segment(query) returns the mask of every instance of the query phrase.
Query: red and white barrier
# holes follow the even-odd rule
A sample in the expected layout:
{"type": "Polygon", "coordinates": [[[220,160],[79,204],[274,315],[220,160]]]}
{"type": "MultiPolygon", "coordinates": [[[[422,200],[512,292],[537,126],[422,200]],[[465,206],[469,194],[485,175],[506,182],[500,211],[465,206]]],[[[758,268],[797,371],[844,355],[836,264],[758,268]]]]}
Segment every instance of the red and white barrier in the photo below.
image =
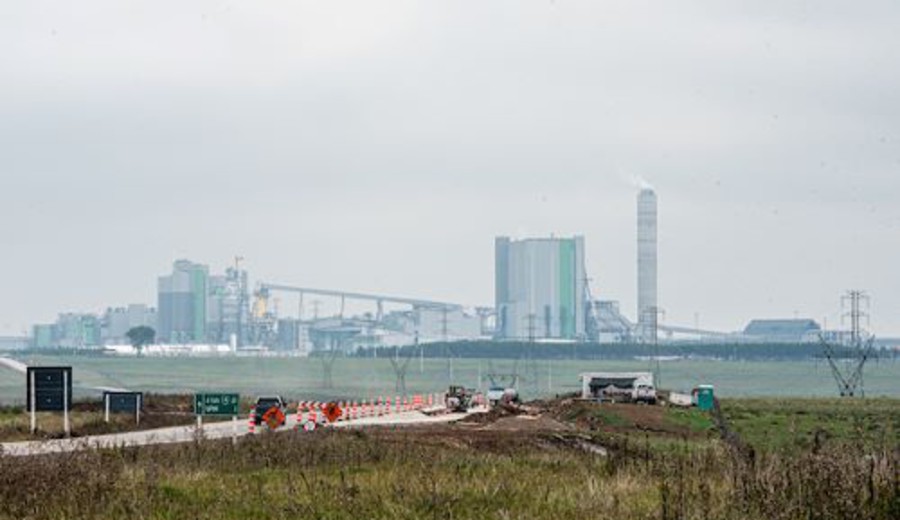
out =
{"type": "Polygon", "coordinates": [[[294,429],[299,430],[304,428],[304,415],[308,408],[308,401],[301,401],[298,403],[297,414],[297,423],[294,429]]]}
{"type": "Polygon", "coordinates": [[[314,406],[310,407],[307,417],[307,423],[317,424],[318,420],[318,415],[317,417],[319,403],[314,403],[314,406]]]}

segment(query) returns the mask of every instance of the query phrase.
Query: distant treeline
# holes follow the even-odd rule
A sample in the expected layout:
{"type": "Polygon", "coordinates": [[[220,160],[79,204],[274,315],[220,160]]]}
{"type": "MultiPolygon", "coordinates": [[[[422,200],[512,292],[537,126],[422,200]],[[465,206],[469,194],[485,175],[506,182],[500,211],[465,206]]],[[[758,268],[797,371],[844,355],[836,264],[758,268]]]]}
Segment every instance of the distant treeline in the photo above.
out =
{"type": "MultiPolygon", "coordinates": [[[[474,341],[429,343],[418,346],[394,347],[379,347],[374,349],[358,349],[353,357],[380,357],[420,355],[431,358],[443,358],[447,357],[468,358],[516,359],[529,357],[537,359],[632,359],[636,357],[667,356],[737,360],[803,360],[824,357],[822,345],[815,343],[787,344],[662,344],[658,346],[643,344],[549,343],[474,341]]],[[[858,355],[855,350],[845,347],[836,347],[836,357],[849,358],[858,355]]]]}

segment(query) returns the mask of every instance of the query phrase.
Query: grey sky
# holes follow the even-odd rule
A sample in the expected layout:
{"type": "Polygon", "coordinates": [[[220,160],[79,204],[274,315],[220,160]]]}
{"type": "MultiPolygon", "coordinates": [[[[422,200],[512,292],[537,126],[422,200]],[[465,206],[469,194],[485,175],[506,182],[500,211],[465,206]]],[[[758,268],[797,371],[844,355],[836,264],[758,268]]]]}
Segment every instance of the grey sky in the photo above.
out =
{"type": "Polygon", "coordinates": [[[900,32],[900,6],[893,2],[730,2],[544,1],[363,2],[259,1],[248,2],[7,2],[0,6],[0,288],[0,333],[18,333],[35,321],[51,321],[59,310],[95,310],[131,302],[155,302],[155,279],[179,256],[210,264],[217,271],[240,253],[255,279],[492,304],[494,235],[584,234],[595,295],[619,301],[630,316],[635,305],[635,178],[653,183],[660,198],[660,300],[668,321],[691,325],[698,311],[702,326],[733,331],[751,317],[808,316],[838,320],[840,293],[859,287],[872,293],[872,325],[877,333],[900,335],[900,32]]]}

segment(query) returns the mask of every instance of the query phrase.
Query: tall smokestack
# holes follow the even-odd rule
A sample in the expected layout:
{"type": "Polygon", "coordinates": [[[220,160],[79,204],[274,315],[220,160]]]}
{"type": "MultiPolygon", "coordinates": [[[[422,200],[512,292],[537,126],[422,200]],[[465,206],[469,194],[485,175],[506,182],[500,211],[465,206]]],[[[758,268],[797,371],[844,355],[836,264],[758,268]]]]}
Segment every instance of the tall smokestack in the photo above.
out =
{"type": "Polygon", "coordinates": [[[657,304],[657,196],[651,187],[643,187],[638,194],[637,257],[638,291],[638,335],[641,340],[647,342],[652,342],[656,340],[657,304]]]}

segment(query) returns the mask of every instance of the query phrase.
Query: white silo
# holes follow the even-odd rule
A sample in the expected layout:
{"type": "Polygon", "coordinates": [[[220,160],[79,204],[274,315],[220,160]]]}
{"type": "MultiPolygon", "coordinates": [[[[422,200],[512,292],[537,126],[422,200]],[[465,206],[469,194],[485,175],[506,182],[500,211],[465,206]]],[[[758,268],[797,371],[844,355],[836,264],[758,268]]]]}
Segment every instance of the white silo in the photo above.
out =
{"type": "Polygon", "coordinates": [[[640,190],[638,197],[637,248],[638,300],[638,328],[637,333],[640,340],[647,342],[655,341],[657,330],[656,324],[657,302],[657,197],[652,188],[645,187],[640,190]]]}

